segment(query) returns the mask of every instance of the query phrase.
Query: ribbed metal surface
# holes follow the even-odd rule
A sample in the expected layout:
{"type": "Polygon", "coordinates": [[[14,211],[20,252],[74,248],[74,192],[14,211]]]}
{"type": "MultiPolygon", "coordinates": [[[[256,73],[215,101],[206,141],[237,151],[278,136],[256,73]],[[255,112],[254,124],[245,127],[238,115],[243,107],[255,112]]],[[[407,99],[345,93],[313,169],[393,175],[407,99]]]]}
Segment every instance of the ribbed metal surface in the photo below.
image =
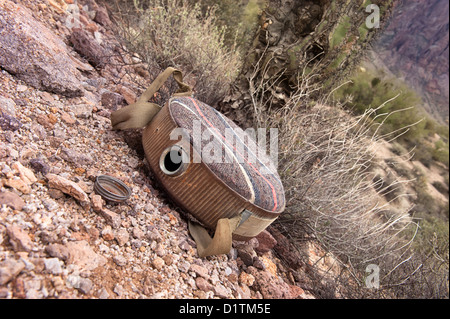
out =
{"type": "MultiPolygon", "coordinates": [[[[174,200],[174,201],[200,221],[210,228],[214,228],[218,219],[231,217],[242,211],[245,207],[247,202],[232,192],[225,186],[218,183],[215,177],[203,163],[191,163],[183,175],[172,177],[163,173],[159,166],[159,159],[161,154],[168,147],[178,142],[169,139],[171,131],[177,127],[170,116],[167,105],[155,117],[143,133],[143,144],[147,159],[153,171],[158,179],[174,200]]],[[[183,147],[190,147],[191,160],[193,149],[188,145],[183,145],[183,147]]]]}
{"type": "MultiPolygon", "coordinates": [[[[208,227],[214,229],[218,220],[222,218],[227,218],[235,216],[246,209],[260,217],[272,220],[276,218],[278,214],[274,214],[263,210],[248,202],[247,200],[224,184],[218,177],[214,175],[204,163],[192,163],[193,154],[194,150],[190,144],[186,145],[181,145],[178,141],[170,140],[170,133],[177,127],[170,114],[169,108],[166,104],[161,110],[153,119],[143,132],[143,145],[146,155],[147,160],[157,178],[175,202],[182,208],[208,227]],[[178,176],[169,176],[163,173],[159,165],[160,157],[164,150],[168,147],[175,144],[179,144],[185,149],[189,148],[191,162],[184,173],[178,176]]],[[[251,237],[239,236],[238,238],[247,239],[251,237]]]]}
{"type": "Polygon", "coordinates": [[[111,176],[101,175],[96,178],[94,185],[94,190],[97,194],[101,195],[104,199],[109,201],[118,203],[126,201],[131,195],[131,190],[126,184],[119,180],[111,176]]]}

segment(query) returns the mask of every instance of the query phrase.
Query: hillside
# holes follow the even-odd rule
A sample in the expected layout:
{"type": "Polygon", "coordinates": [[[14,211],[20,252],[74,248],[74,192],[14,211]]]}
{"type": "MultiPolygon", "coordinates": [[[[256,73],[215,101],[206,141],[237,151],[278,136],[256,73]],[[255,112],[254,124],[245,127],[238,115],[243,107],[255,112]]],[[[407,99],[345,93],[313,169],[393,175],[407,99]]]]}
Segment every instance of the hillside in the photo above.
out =
{"type": "MultiPolygon", "coordinates": [[[[404,238],[392,236],[415,222],[409,211],[417,203],[418,192],[407,180],[425,176],[422,186],[431,202],[448,207],[448,167],[434,163],[427,167],[400,154],[398,145],[362,134],[364,120],[335,105],[327,105],[327,98],[317,98],[319,84],[336,85],[351,67],[357,65],[373,34],[363,27],[365,16],[359,16],[361,4],[351,0],[341,7],[334,1],[311,2],[268,1],[272,6],[265,18],[255,22],[251,19],[261,13],[252,6],[262,1],[244,1],[247,18],[262,26],[251,45],[255,55],[223,50],[223,38],[211,17],[200,20],[211,29],[196,28],[200,14],[191,7],[174,6],[177,17],[164,15],[164,8],[147,8],[139,14],[152,13],[154,19],[171,22],[176,31],[163,24],[150,22],[149,35],[134,31],[142,22],[132,15],[128,36],[137,41],[131,44],[120,26],[120,17],[130,14],[106,1],[96,0],[1,0],[0,8],[0,298],[203,299],[300,299],[377,297],[388,298],[407,296],[390,290],[389,281],[381,282],[383,289],[367,289],[367,266],[373,266],[373,255],[389,256],[393,271],[403,255],[389,250],[403,245],[404,238]],[[285,217],[248,242],[234,241],[229,254],[203,258],[198,257],[196,244],[188,232],[188,218],[182,210],[172,203],[151,172],[143,154],[140,130],[124,132],[111,130],[110,113],[133,102],[165,67],[172,64],[186,68],[186,80],[195,86],[197,95],[214,102],[216,107],[244,126],[264,123],[280,129],[280,172],[283,176],[290,206],[285,217]],[[124,204],[107,204],[93,189],[95,178],[102,174],[116,176],[130,187],[132,195],[124,204]],[[306,26],[301,33],[289,32],[301,22],[306,26]],[[245,60],[238,75],[234,67],[239,59],[245,60]],[[308,69],[310,60],[318,61],[317,68],[308,69]],[[311,230],[314,221],[320,227],[311,230]],[[215,60],[207,60],[209,52],[215,60]]],[[[162,105],[174,90],[174,83],[169,83],[151,100],[162,105]]],[[[407,269],[394,280],[402,280],[416,271],[407,269]]],[[[448,285],[428,294],[435,297],[443,291],[448,293],[448,285]]],[[[224,8],[233,8],[233,1],[223,1],[224,8]]],[[[383,1],[387,13],[393,1],[383,1]]]]}
{"type": "MultiPolygon", "coordinates": [[[[1,206],[0,219],[0,298],[314,298],[311,281],[304,271],[324,252],[312,243],[303,252],[312,258],[303,259],[301,268],[294,271],[280,262],[276,254],[294,254],[286,238],[274,229],[247,243],[236,241],[230,254],[202,259],[197,257],[196,245],[187,232],[187,221],[154,182],[139,150],[127,144],[127,134],[111,131],[109,116],[112,111],[135,99],[140,86],[147,86],[156,75],[143,70],[142,64],[123,66],[121,59],[127,56],[114,53],[121,48],[109,28],[111,22],[105,9],[92,1],[78,1],[78,6],[71,1],[2,1],[0,5],[0,125],[1,206]],[[93,191],[93,180],[100,174],[114,175],[124,181],[132,190],[132,196],[125,204],[107,205],[93,191]],[[106,50],[111,54],[108,61],[100,60],[106,50]]],[[[323,267],[334,262],[328,258],[323,267]]]]}

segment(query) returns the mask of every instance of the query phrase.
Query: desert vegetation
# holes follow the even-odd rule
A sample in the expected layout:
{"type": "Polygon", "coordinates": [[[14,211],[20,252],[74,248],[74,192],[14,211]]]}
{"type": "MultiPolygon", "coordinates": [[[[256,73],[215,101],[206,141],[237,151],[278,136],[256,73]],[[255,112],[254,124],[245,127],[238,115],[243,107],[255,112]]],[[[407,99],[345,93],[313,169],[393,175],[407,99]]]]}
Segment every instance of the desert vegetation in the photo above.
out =
{"type": "MultiPolygon", "coordinates": [[[[341,273],[333,279],[347,287],[344,296],[349,297],[408,297],[412,298],[441,297],[448,295],[446,273],[448,269],[448,205],[438,203],[426,192],[425,176],[412,172],[408,178],[391,178],[386,181],[378,179],[373,167],[378,165],[376,155],[379,141],[388,140],[401,146],[397,160],[401,162],[401,157],[412,156],[405,148],[432,134],[415,128],[422,120],[417,113],[395,119],[396,113],[407,113],[417,106],[410,97],[400,99],[401,103],[391,108],[386,107],[398,97],[393,91],[386,90],[388,94],[381,96],[375,93],[376,104],[370,104],[359,111],[348,108],[347,101],[331,100],[330,96],[341,93],[333,91],[318,101],[310,98],[318,88],[314,83],[314,70],[304,71],[297,90],[282,108],[271,110],[267,99],[264,106],[261,97],[265,86],[261,83],[252,83],[255,108],[269,109],[269,112],[256,112],[259,126],[279,128],[280,158],[279,168],[288,200],[287,210],[276,224],[300,247],[305,240],[318,240],[330,255],[337,256],[342,263],[341,273]],[[403,184],[412,184],[418,194],[413,208],[400,211],[393,210],[390,203],[405,195],[403,184]],[[385,271],[380,284],[382,289],[375,291],[365,290],[366,266],[374,264],[385,271]]],[[[344,82],[336,91],[349,83],[344,82]]],[[[413,92],[407,91],[415,98],[413,92]]]]}
{"type": "Polygon", "coordinates": [[[376,108],[381,105],[373,115],[376,121],[383,124],[381,134],[388,134],[395,131],[402,131],[396,139],[407,148],[419,147],[415,153],[415,159],[420,160],[424,165],[429,166],[431,160],[439,161],[448,167],[448,152],[449,148],[448,141],[448,127],[427,115],[422,106],[423,102],[417,94],[403,82],[398,79],[384,75],[381,71],[371,71],[361,68],[349,79],[349,82],[334,93],[335,99],[355,114],[362,114],[369,108],[376,108]],[[424,144],[423,141],[434,137],[436,135],[439,139],[424,144]],[[386,118],[382,115],[390,113],[389,117],[386,118]]]}
{"type": "MultiPolygon", "coordinates": [[[[449,157],[448,134],[448,126],[442,124],[425,113],[422,107],[423,103],[416,93],[399,80],[385,75],[379,72],[361,69],[349,80],[352,81],[335,92],[335,98],[342,103],[354,114],[360,114],[368,109],[384,100],[392,100],[381,108],[374,115],[374,121],[383,122],[381,114],[394,113],[384,122],[382,131],[386,134],[396,131],[400,133],[393,146],[398,155],[410,152],[412,160],[420,161],[426,168],[438,163],[446,175],[443,182],[435,182],[430,186],[427,182],[427,175],[420,169],[408,172],[399,172],[408,177],[416,195],[410,214],[420,225],[412,247],[415,257],[416,268],[420,266],[420,271],[427,274],[417,274],[424,287],[424,293],[427,297],[436,296],[441,296],[442,291],[436,285],[444,283],[448,269],[448,220],[449,216],[448,197],[448,161],[449,157]],[[442,194],[446,194],[447,198],[446,202],[439,201],[429,193],[432,186],[442,194]]],[[[416,283],[411,285],[411,295],[421,294],[418,289],[421,285],[416,283]]]]}
{"type": "Polygon", "coordinates": [[[161,0],[141,1],[120,1],[115,3],[120,13],[116,16],[121,22],[120,34],[131,52],[138,54],[140,59],[152,67],[156,66],[163,69],[169,66],[176,66],[184,71],[187,78],[195,78],[194,88],[197,96],[207,103],[214,104],[224,95],[231,84],[235,79],[240,69],[241,57],[235,46],[225,44],[226,27],[220,24],[216,14],[216,7],[209,7],[202,9],[199,3],[190,4],[183,0],[173,0],[165,1],[161,0]]]}
{"type": "MultiPolygon", "coordinates": [[[[279,132],[279,171],[286,189],[287,209],[275,224],[298,248],[305,241],[319,242],[329,254],[337,257],[341,265],[341,272],[333,279],[345,287],[343,297],[422,298],[448,298],[448,204],[436,203],[427,191],[426,176],[418,172],[404,172],[409,178],[380,181],[372,169],[377,165],[375,157],[379,140],[388,140],[399,157],[412,157],[427,166],[437,161],[448,168],[448,128],[428,117],[420,107],[420,98],[405,85],[373,73],[357,72],[340,85],[317,81],[319,71],[328,70],[338,72],[344,67],[338,53],[345,54],[344,45],[358,42],[347,33],[353,27],[360,35],[359,42],[368,39],[368,30],[359,25],[354,26],[348,15],[341,16],[336,28],[328,30],[332,52],[336,53],[334,61],[321,64],[316,55],[302,55],[301,42],[292,47],[290,58],[307,60],[306,66],[296,70],[284,68],[275,72],[269,68],[271,56],[254,56],[248,50],[259,26],[258,21],[264,2],[250,0],[245,2],[227,1],[136,0],[132,1],[117,1],[117,18],[121,23],[121,33],[129,51],[134,53],[151,68],[155,63],[161,68],[171,65],[181,68],[194,83],[197,97],[214,106],[226,95],[236,79],[245,82],[247,101],[244,111],[251,117],[253,126],[277,128],[279,132]],[[393,210],[389,205],[403,195],[403,184],[411,184],[417,195],[413,207],[401,211],[393,210]],[[373,263],[382,269],[379,289],[365,289],[366,267],[373,263]],[[288,72],[292,90],[282,94],[279,89],[285,85],[288,72]],[[241,67],[246,63],[248,72],[241,73],[241,67]],[[249,69],[245,56],[251,56],[249,69]],[[323,86],[329,87],[324,94],[323,86]]],[[[436,184],[436,188],[448,192],[448,175],[445,184],[436,184]]],[[[315,30],[326,30],[326,22],[315,24],[315,30]]]]}

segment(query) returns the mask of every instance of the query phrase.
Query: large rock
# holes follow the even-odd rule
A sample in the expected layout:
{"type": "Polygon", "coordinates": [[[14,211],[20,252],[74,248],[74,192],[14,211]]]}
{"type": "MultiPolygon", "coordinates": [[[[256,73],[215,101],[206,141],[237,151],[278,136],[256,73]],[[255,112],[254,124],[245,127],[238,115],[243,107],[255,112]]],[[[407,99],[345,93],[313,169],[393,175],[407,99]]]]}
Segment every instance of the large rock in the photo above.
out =
{"type": "Polygon", "coordinates": [[[82,271],[86,270],[89,271],[93,270],[106,264],[107,261],[106,258],[96,253],[92,248],[86,240],[80,240],[82,241],[69,242],[65,245],[59,244],[51,244],[46,247],[46,252],[52,257],[57,258],[64,261],[68,265],[73,264],[79,267],[79,270],[82,271]]]}
{"type": "Polygon", "coordinates": [[[255,252],[251,246],[249,245],[240,245],[237,247],[237,252],[239,258],[243,261],[245,265],[249,266],[253,265],[253,262],[256,256],[257,256],[255,252]]]}
{"type": "Polygon", "coordinates": [[[257,252],[264,253],[269,251],[275,247],[277,243],[276,239],[266,230],[264,230],[256,237],[258,240],[258,245],[255,249],[257,252]]]}
{"type": "Polygon", "coordinates": [[[302,265],[302,257],[295,248],[290,242],[279,230],[272,226],[270,229],[272,235],[277,243],[276,244],[273,249],[280,257],[283,260],[293,269],[296,269],[302,265]]]}
{"type": "Polygon", "coordinates": [[[67,46],[48,29],[42,24],[34,19],[32,15],[27,8],[7,0],[5,1],[0,1],[0,67],[6,70],[31,86],[35,88],[71,97],[74,96],[80,96],[84,93],[80,80],[82,76],[76,67],[76,63],[73,58],[69,56],[67,46]]]}

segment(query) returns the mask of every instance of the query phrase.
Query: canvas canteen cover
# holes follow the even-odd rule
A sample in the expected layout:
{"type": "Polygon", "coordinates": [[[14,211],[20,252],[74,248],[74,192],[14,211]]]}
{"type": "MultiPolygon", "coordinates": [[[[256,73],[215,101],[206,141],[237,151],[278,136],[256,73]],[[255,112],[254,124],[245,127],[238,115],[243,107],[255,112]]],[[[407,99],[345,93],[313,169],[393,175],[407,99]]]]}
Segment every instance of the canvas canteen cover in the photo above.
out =
{"type": "Polygon", "coordinates": [[[283,186],[276,169],[269,156],[256,143],[253,138],[220,112],[208,105],[192,97],[191,88],[184,83],[181,72],[173,68],[169,68],[160,74],[136,102],[115,112],[110,117],[114,129],[144,128],[142,140],[146,158],[155,176],[176,204],[193,217],[189,222],[189,231],[196,242],[199,257],[227,253],[231,250],[232,239],[247,240],[257,235],[275,220],[285,209],[285,199],[283,186]],[[148,101],[167,79],[171,74],[179,85],[179,89],[162,108],[148,101]],[[208,230],[215,230],[212,239],[208,230]]]}

